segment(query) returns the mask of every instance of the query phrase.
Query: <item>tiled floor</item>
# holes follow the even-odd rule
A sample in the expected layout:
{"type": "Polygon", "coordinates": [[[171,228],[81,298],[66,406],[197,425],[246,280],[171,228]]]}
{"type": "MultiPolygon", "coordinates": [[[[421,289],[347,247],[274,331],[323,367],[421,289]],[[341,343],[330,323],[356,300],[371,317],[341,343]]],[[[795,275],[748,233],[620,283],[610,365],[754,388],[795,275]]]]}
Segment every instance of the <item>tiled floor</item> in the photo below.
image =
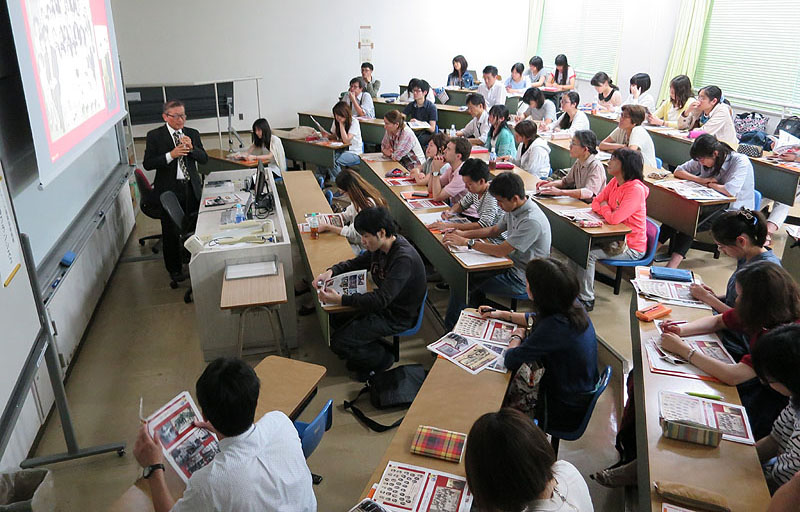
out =
{"type": "MultiPolygon", "coordinates": [[[[204,365],[195,328],[193,306],[183,304],[183,289],[170,290],[161,258],[132,258],[150,254],[149,248],[139,248],[137,237],[159,231],[157,223],[140,215],[136,229],[96,311],[69,376],[66,387],[79,441],[84,445],[126,440],[131,449],[136,434],[139,396],[143,396],[146,407],[155,408],[182,390],[191,390],[204,365]]],[[[334,424],[308,462],[312,470],[325,478],[315,489],[321,511],[345,511],[356,502],[392,436],[391,432],[376,434],[365,428],[340,406],[344,399],[351,399],[362,385],[349,379],[342,363],[324,346],[316,317],[298,317],[298,337],[303,345],[294,357],[324,365],[329,370],[316,395],[300,419],[309,420],[329,398],[335,399],[334,424]]],[[[102,455],[53,466],[60,511],[104,510],[134,482],[140,470],[130,453],[122,458],[111,455],[102,455]]],[[[616,379],[598,404],[584,437],[576,442],[562,442],[560,457],[573,462],[585,477],[617,460],[613,445],[617,419],[616,400],[621,391],[616,379]]],[[[630,285],[625,285],[620,296],[614,296],[608,286],[597,284],[597,305],[591,316],[599,334],[630,358],[629,311],[630,285]]],[[[734,264],[730,259],[714,260],[706,253],[691,253],[685,266],[701,274],[715,289],[722,290],[734,264]]],[[[418,336],[403,341],[402,363],[418,362],[430,366],[432,359],[424,346],[441,335],[438,324],[426,317],[418,336]]],[[[596,511],[622,511],[622,492],[604,489],[589,481],[596,511]]],[[[35,453],[39,455],[64,450],[58,418],[51,417],[35,453]]],[[[373,412],[380,421],[394,421],[402,412],[373,412]]],[[[443,309],[446,304],[446,295],[431,288],[431,298],[443,309]]],[[[775,241],[780,255],[783,239],[775,241]]]]}

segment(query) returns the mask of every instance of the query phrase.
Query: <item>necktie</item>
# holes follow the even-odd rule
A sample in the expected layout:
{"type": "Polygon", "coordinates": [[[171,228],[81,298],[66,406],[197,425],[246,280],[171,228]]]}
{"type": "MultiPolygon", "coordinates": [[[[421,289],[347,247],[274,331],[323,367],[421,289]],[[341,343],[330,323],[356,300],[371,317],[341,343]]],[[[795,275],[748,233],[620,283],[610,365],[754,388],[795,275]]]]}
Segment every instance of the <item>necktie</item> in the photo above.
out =
{"type": "MultiPolygon", "coordinates": [[[[184,157],[179,157],[179,167],[183,175],[184,179],[189,179],[189,175],[184,157]]],[[[176,147],[181,143],[179,138],[183,135],[181,131],[174,131],[173,136],[176,147]]]]}

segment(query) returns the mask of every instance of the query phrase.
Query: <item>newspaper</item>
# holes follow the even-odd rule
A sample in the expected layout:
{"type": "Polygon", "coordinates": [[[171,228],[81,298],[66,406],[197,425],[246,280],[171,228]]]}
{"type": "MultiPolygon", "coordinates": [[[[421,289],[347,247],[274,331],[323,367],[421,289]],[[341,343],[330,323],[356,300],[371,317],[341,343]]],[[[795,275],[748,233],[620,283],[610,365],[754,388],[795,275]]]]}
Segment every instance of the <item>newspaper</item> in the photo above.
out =
{"type": "MultiPolygon", "coordinates": [[[[341,295],[345,295],[362,294],[367,292],[366,277],[366,270],[357,270],[334,276],[326,281],[321,288],[326,289],[332,289],[341,295]]],[[[335,305],[329,304],[321,301],[323,307],[335,305]]]]}
{"type": "Polygon", "coordinates": [[[694,307],[704,309],[713,309],[699,300],[694,299],[691,295],[690,290],[691,283],[648,279],[639,277],[630,281],[636,292],[649,299],[655,300],[662,303],[690,307],[694,307]]]}
{"type": "Polygon", "coordinates": [[[514,331],[519,327],[515,324],[491,318],[484,318],[479,314],[466,311],[461,311],[459,318],[452,332],[464,336],[486,342],[507,346],[514,331]]]}
{"type": "Polygon", "coordinates": [[[415,129],[419,129],[430,128],[430,123],[428,122],[421,121],[415,120],[411,120],[406,123],[412,130],[415,129]]]}
{"type": "Polygon", "coordinates": [[[575,222],[601,223],[601,225],[605,223],[604,218],[592,211],[591,207],[579,208],[574,208],[552,207],[558,214],[575,222]]]}
{"type": "Polygon", "coordinates": [[[773,153],[778,156],[789,153],[795,153],[800,151],[800,139],[785,131],[781,130],[778,137],[773,146],[773,153]]]}
{"type": "Polygon", "coordinates": [[[429,199],[408,199],[407,202],[412,210],[429,208],[448,207],[447,203],[441,201],[429,199]]]}
{"type": "Polygon", "coordinates": [[[379,152],[375,153],[363,153],[359,156],[362,160],[370,162],[391,162],[394,160],[390,157],[388,157],[379,152]]]}
{"type": "Polygon", "coordinates": [[[482,343],[460,335],[450,332],[435,342],[428,345],[427,349],[444,357],[472,374],[476,374],[486,368],[498,358],[498,353],[485,347],[482,343]]]}
{"type": "Polygon", "coordinates": [[[654,182],[654,184],[673,191],[687,199],[698,200],[714,200],[729,199],[729,197],[711,188],[695,182],[687,180],[673,179],[667,179],[654,182]]]}
{"type": "Polygon", "coordinates": [[[390,186],[411,186],[416,184],[415,179],[410,177],[400,177],[396,178],[385,178],[386,183],[390,186]]]}
{"type": "Polygon", "coordinates": [[[202,418],[198,409],[188,392],[183,391],[161,408],[146,419],[148,430],[152,437],[158,436],[162,446],[162,450],[167,461],[186,483],[195,472],[209,464],[219,451],[218,442],[214,434],[205,429],[196,427],[194,423],[202,418]]]}
{"type": "Polygon", "coordinates": [[[800,226],[796,226],[788,224],[784,225],[787,234],[796,240],[800,240],[800,226]]]}
{"type": "Polygon", "coordinates": [[[306,213],[305,218],[306,220],[314,214],[318,220],[319,224],[326,224],[342,228],[345,224],[344,219],[342,213],[331,214],[323,213],[306,213]]]}
{"type": "Polygon", "coordinates": [[[722,430],[724,439],[744,444],[755,444],[755,442],[744,407],[724,402],[691,396],[686,394],[662,390],[659,394],[659,408],[661,417],[668,420],[681,420],[694,422],[722,430]]]}
{"type": "MultiPolygon", "coordinates": [[[[649,362],[651,372],[709,381],[720,382],[719,380],[679,357],[665,350],[661,345],[660,333],[662,333],[661,322],[656,321],[655,325],[658,333],[644,343],[649,362]]],[[[736,364],[716,334],[707,334],[683,337],[682,338],[688,345],[704,355],[716,359],[725,364],[736,364]]]]}
{"type": "Polygon", "coordinates": [[[392,512],[467,512],[471,510],[473,498],[470,492],[465,478],[458,476],[413,465],[389,461],[372,498],[376,502],[392,512]]]}

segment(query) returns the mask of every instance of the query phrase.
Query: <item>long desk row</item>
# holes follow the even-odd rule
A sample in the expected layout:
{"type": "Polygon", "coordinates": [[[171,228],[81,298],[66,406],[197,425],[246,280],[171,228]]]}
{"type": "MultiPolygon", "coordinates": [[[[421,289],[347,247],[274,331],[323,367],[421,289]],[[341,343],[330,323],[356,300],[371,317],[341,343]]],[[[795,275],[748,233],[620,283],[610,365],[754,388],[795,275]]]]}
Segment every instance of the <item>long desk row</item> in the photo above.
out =
{"type": "MultiPolygon", "coordinates": [[[[756,158],[751,157],[754,171],[755,187],[766,197],[790,205],[794,204],[795,194],[800,178],[800,171],[795,167],[762,157],[756,158]]],[[[644,125],[652,137],[656,154],[666,164],[677,166],[691,159],[689,151],[693,141],[686,137],[686,132],[676,133],[674,129],[644,125]]],[[[609,113],[600,113],[596,114],[588,114],[591,128],[597,136],[598,140],[602,140],[610,134],[617,125],[616,115],[609,113]]]]}
{"type": "MultiPolygon", "coordinates": [[[[359,123],[362,139],[366,143],[380,145],[383,139],[385,130],[383,117],[374,119],[367,119],[359,118],[359,123]]],[[[332,113],[312,112],[298,112],[299,126],[307,126],[317,129],[316,125],[312,119],[312,117],[322,124],[323,128],[327,128],[334,120],[332,113]]],[[[416,132],[424,130],[427,128],[411,128],[416,132]]]]}
{"type": "MultiPolygon", "coordinates": [[[[456,129],[463,129],[472,118],[465,108],[453,105],[444,105],[436,103],[436,107],[438,112],[438,123],[441,129],[448,129],[454,125],[456,129]]],[[[376,98],[374,102],[376,118],[383,118],[386,113],[392,110],[399,110],[401,113],[407,104],[405,103],[393,102],[389,103],[384,98],[376,98]]]]}
{"type": "MultiPolygon", "coordinates": [[[[645,510],[648,502],[652,512],[662,512],[661,501],[651,484],[655,481],[670,481],[713,491],[726,497],[732,511],[762,511],[767,508],[770,496],[754,446],[723,440],[718,449],[664,438],[659,420],[659,392],[664,391],[683,393],[688,391],[722,396],[727,403],[740,404],[736,386],[650,372],[648,357],[642,346],[658,335],[654,322],[640,322],[633,313],[655,303],[633,293],[631,303],[631,333],[634,375],[634,395],[636,414],[638,489],[639,510],[645,510]]],[[[692,320],[711,314],[708,310],[671,305],[673,312],[667,319],[692,320]]]]}
{"type": "MultiPolygon", "coordinates": [[[[448,96],[448,101],[443,105],[453,106],[457,107],[467,105],[466,100],[470,93],[477,93],[477,88],[473,89],[459,88],[448,88],[444,88],[448,96]]],[[[524,90],[522,93],[507,94],[505,105],[511,113],[516,112],[524,90]]],[[[407,89],[407,85],[400,85],[400,94],[404,93],[407,89]]],[[[551,91],[544,91],[546,96],[553,96],[555,93],[551,91]]],[[[437,107],[442,104],[437,96],[436,101],[437,107]]]]}

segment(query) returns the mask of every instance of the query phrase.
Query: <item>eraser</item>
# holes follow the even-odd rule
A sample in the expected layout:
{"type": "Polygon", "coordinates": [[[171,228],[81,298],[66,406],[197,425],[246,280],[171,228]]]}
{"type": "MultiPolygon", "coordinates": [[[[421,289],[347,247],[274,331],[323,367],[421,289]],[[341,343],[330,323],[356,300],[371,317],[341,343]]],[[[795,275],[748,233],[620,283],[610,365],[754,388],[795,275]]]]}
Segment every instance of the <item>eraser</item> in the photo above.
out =
{"type": "Polygon", "coordinates": [[[60,262],[61,265],[68,267],[73,263],[76,257],[76,255],[73,251],[69,251],[65,253],[60,262]]]}

